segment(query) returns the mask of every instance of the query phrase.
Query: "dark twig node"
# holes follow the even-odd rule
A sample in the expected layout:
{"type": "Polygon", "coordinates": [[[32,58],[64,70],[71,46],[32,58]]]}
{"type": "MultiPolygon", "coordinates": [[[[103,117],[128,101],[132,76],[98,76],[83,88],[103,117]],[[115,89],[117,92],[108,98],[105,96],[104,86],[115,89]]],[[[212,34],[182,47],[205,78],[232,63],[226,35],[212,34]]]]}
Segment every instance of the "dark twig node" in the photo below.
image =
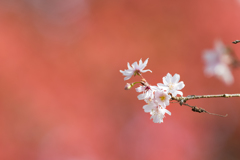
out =
{"type": "Polygon", "coordinates": [[[240,40],[236,40],[231,43],[236,44],[240,42],[240,40]]]}
{"type": "MultiPolygon", "coordinates": [[[[197,106],[192,106],[186,103],[183,103],[182,105],[184,105],[190,107],[191,107],[193,112],[204,113],[205,113],[218,116],[223,117],[227,117],[228,115],[229,114],[224,115],[220,115],[215,113],[211,113],[202,108],[198,108],[197,106]]],[[[180,103],[179,101],[180,106],[181,105],[181,101],[180,103]]]]}

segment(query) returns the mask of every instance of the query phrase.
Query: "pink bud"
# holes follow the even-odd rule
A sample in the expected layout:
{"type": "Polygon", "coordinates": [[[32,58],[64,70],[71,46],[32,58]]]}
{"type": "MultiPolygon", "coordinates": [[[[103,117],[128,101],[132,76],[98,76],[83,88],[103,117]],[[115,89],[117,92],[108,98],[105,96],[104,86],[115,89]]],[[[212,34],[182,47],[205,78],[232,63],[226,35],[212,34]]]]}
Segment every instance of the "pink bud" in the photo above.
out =
{"type": "Polygon", "coordinates": [[[124,88],[126,90],[130,90],[132,86],[131,84],[127,83],[124,88]]]}

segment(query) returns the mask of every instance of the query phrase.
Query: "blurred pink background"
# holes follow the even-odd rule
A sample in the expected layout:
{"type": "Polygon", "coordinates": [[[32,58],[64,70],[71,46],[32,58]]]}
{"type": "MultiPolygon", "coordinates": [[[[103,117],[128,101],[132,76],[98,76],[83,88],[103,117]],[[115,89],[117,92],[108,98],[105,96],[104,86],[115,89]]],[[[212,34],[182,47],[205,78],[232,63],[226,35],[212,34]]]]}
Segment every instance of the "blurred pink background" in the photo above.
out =
{"type": "MultiPolygon", "coordinates": [[[[0,133],[0,160],[7,160],[153,160],[157,159],[178,160],[194,159],[199,160],[234,160],[240,159],[240,98],[223,99],[205,99],[189,101],[189,104],[204,108],[210,112],[230,115],[226,118],[192,112],[190,108],[176,104],[172,104],[167,108],[173,115],[164,117],[164,123],[156,124],[149,120],[150,115],[144,112],[142,107],[146,103],[137,99],[137,94],[134,89],[127,91],[123,90],[126,82],[119,70],[127,69],[127,62],[132,63],[139,60],[149,58],[149,62],[146,69],[151,69],[153,73],[146,72],[144,76],[152,86],[162,82],[162,77],[169,73],[173,74],[179,73],[186,86],[183,90],[184,96],[191,95],[234,93],[240,93],[240,68],[233,71],[235,81],[233,85],[227,86],[216,78],[207,78],[203,73],[204,64],[202,60],[202,50],[213,48],[214,40],[220,39],[227,45],[233,48],[240,59],[240,44],[235,45],[230,42],[240,38],[240,2],[236,0],[187,0],[175,1],[154,0],[150,1],[144,0],[40,0],[6,0],[0,2],[0,133]]],[[[128,82],[138,81],[140,77],[133,77],[128,82]]]]}

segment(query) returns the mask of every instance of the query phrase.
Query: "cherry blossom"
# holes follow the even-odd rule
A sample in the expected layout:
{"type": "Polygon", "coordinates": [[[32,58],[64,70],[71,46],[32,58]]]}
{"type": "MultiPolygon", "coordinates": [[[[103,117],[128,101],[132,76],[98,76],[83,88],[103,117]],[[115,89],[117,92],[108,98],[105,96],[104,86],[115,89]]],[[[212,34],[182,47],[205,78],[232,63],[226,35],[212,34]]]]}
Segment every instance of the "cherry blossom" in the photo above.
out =
{"type": "Polygon", "coordinates": [[[171,96],[167,94],[167,93],[162,90],[159,90],[155,92],[155,98],[159,105],[160,105],[165,108],[169,105],[169,102],[171,98],[171,96]]]}
{"type": "Polygon", "coordinates": [[[178,94],[182,96],[184,94],[180,91],[183,87],[184,89],[185,84],[181,81],[182,82],[179,82],[180,78],[180,75],[179,74],[175,74],[172,78],[172,76],[169,72],[166,77],[163,77],[163,85],[162,83],[158,83],[157,85],[159,88],[167,91],[167,93],[171,93],[174,97],[178,94]]]}
{"type": "Polygon", "coordinates": [[[144,100],[144,99],[148,100],[152,100],[154,97],[154,90],[155,92],[158,88],[156,86],[152,86],[148,85],[149,86],[140,86],[137,88],[136,89],[137,92],[143,92],[142,94],[138,95],[138,99],[140,100],[144,100]]]}
{"type": "Polygon", "coordinates": [[[134,74],[134,76],[137,75],[141,75],[139,74],[144,73],[148,71],[152,72],[152,71],[148,69],[149,70],[143,70],[146,66],[148,62],[148,57],[143,64],[142,59],[140,59],[139,64],[138,66],[137,62],[135,62],[132,64],[132,68],[129,63],[127,63],[128,67],[128,69],[123,71],[121,69],[120,72],[125,76],[127,76],[123,79],[126,80],[130,79],[134,74]]]}
{"type": "Polygon", "coordinates": [[[158,107],[158,108],[152,110],[150,113],[152,115],[150,119],[153,119],[153,122],[156,123],[162,123],[163,121],[164,116],[165,118],[165,113],[169,114],[170,116],[171,114],[171,112],[166,109],[162,107],[158,107]]]}

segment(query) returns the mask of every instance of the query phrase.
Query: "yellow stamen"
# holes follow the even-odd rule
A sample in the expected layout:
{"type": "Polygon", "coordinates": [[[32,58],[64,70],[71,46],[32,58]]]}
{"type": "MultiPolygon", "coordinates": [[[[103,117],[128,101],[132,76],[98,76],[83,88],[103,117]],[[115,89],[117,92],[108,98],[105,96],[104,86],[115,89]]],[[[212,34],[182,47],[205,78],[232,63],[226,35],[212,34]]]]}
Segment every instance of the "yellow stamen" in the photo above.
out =
{"type": "Polygon", "coordinates": [[[174,87],[175,86],[171,83],[168,84],[170,90],[172,90],[174,87]]]}
{"type": "Polygon", "coordinates": [[[164,96],[162,96],[158,98],[162,99],[160,100],[163,101],[167,98],[164,96]]]}

